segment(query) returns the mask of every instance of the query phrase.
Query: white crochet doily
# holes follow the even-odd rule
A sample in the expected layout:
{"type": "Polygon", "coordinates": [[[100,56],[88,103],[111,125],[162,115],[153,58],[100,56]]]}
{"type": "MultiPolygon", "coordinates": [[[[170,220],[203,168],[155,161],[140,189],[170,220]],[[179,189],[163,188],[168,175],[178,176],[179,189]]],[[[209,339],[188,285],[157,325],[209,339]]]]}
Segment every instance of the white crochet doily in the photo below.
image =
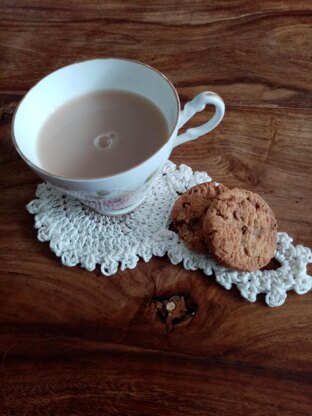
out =
{"type": "Polygon", "coordinates": [[[281,265],[278,269],[259,271],[248,273],[229,270],[219,264],[209,255],[198,254],[189,250],[174,232],[170,230],[170,212],[175,199],[182,193],[194,185],[212,180],[205,172],[193,172],[191,168],[185,165],[178,167],[169,160],[162,169],[144,202],[132,213],[117,217],[101,215],[72,197],[64,194],[58,189],[48,184],[39,184],[36,194],[37,198],[27,205],[27,209],[31,214],[35,214],[35,226],[38,230],[38,239],[43,242],[50,241],[50,248],[61,260],[65,266],[80,266],[92,272],[99,263],[103,275],[110,276],[117,272],[119,266],[121,270],[134,269],[141,257],[146,263],[154,256],[167,256],[173,264],[183,263],[183,267],[188,270],[200,269],[207,275],[215,274],[216,281],[229,290],[235,284],[243,297],[253,303],[259,293],[264,293],[266,302],[270,307],[282,305],[286,298],[286,291],[293,290],[300,295],[308,292],[312,286],[312,277],[307,274],[307,264],[312,262],[312,254],[310,249],[300,245],[294,246],[290,237],[284,232],[278,233],[278,242],[274,257],[281,265]]]}

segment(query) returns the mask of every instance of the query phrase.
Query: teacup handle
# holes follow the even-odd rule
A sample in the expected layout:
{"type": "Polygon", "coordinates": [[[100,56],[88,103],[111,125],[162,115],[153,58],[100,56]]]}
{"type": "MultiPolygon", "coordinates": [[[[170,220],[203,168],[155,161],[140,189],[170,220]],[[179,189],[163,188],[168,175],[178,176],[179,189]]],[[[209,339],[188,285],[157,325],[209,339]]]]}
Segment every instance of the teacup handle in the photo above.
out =
{"type": "Polygon", "coordinates": [[[209,132],[215,128],[220,123],[223,118],[225,110],[225,106],[223,101],[221,97],[215,93],[207,91],[201,93],[197,95],[190,101],[186,103],[183,110],[181,111],[178,122],[178,128],[180,128],[194,115],[198,112],[202,111],[209,103],[215,107],[215,112],[212,118],[207,122],[200,126],[188,129],[185,133],[178,135],[175,141],[174,146],[175,147],[188,141],[193,140],[209,132]]]}

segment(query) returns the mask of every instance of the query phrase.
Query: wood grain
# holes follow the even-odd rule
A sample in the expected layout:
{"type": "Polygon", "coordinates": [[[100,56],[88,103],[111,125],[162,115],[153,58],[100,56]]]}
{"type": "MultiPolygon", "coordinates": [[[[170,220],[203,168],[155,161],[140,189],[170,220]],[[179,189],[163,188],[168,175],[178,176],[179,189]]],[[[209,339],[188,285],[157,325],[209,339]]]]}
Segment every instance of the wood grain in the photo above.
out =
{"type": "MultiPolygon", "coordinates": [[[[68,1],[0,0],[0,415],[146,415],[168,413],[172,415],[311,415],[311,397],[312,371],[311,292],[301,297],[291,292],[282,308],[269,309],[261,296],[254,305],[244,301],[235,288],[227,291],[200,272],[191,272],[170,264],[166,258],[154,258],[148,263],[140,262],[137,268],[104,279],[97,270],[92,273],[80,269],[63,267],[46,245],[37,241],[32,218],[23,207],[32,199],[39,180],[18,157],[10,138],[10,123],[16,104],[32,85],[49,72],[68,63],[96,57],[115,56],[137,59],[157,67],[174,82],[183,103],[202,90],[214,90],[224,98],[228,110],[222,124],[208,136],[176,148],[170,157],[176,164],[185,163],[197,170],[206,170],[214,179],[227,185],[247,188],[263,195],[275,212],[280,229],[289,232],[297,242],[312,247],[312,186],[311,141],[312,121],[311,76],[312,6],[309,0],[239,1],[117,1],[68,1]],[[196,312],[188,319],[169,326],[158,316],[156,300],[169,299],[173,294],[187,299],[196,312]]],[[[207,112],[197,115],[189,125],[196,125],[206,120],[207,112]]]]}

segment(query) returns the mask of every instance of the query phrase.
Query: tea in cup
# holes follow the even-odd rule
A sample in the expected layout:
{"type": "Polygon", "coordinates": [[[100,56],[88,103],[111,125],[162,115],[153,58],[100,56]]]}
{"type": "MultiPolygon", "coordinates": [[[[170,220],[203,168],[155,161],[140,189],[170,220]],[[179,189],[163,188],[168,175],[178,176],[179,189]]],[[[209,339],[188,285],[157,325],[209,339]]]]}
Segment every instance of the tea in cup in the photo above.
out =
{"type": "Polygon", "coordinates": [[[178,145],[206,134],[217,126],[223,118],[225,108],[222,100],[217,94],[210,92],[203,92],[197,95],[181,109],[178,94],[171,82],[160,72],[142,63],[130,60],[113,58],[91,60],[66,66],[50,74],[37,83],[25,96],[19,105],[14,117],[12,127],[12,135],[14,143],[20,155],[33,170],[44,180],[60,188],[64,192],[77,198],[86,205],[103,214],[110,215],[120,215],[130,212],[142,203],[153,183],[153,179],[168,159],[173,148],[178,145]],[[200,126],[189,129],[183,134],[178,135],[178,130],[196,113],[203,110],[206,105],[214,105],[215,112],[211,119],[200,126]]]}

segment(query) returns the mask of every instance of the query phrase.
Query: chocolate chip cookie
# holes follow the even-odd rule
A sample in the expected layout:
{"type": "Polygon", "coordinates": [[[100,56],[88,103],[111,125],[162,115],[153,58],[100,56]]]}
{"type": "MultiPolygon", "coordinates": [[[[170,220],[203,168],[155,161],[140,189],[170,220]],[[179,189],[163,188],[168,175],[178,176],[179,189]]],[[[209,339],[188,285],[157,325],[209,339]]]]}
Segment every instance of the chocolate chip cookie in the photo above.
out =
{"type": "Polygon", "coordinates": [[[240,271],[255,271],[267,265],[273,256],[276,247],[277,237],[277,224],[274,214],[269,206],[259,195],[243,189],[235,188],[221,193],[214,199],[206,213],[203,223],[203,232],[205,240],[210,252],[214,255],[219,262],[225,266],[240,271]]]}
{"type": "Polygon", "coordinates": [[[225,186],[217,184],[213,182],[207,182],[193,187],[181,195],[176,201],[173,207],[171,214],[173,228],[179,235],[190,249],[202,253],[207,252],[207,247],[205,243],[205,239],[202,228],[204,218],[207,210],[216,196],[227,190],[225,186]]]}

